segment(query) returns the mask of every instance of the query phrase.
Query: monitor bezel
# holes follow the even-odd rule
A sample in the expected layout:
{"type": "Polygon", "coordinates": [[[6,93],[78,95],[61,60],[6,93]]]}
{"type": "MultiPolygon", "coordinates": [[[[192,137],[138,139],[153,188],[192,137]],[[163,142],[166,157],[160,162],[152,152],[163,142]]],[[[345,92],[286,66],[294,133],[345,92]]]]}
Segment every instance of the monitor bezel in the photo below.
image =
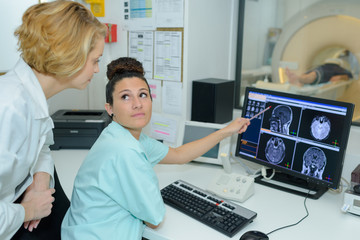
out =
{"type": "MultiPolygon", "coordinates": [[[[346,149],[350,132],[352,119],[354,108],[354,104],[340,101],[318,98],[311,96],[299,95],[283,92],[250,87],[247,87],[245,91],[244,106],[243,110],[247,107],[249,92],[253,91],[258,93],[275,95],[282,97],[293,98],[306,101],[318,102],[322,104],[326,104],[338,106],[347,108],[347,112],[343,123],[350,127],[343,129],[341,136],[343,140],[341,143],[339,155],[340,161],[338,164],[334,173],[333,182],[327,182],[305,175],[295,171],[289,170],[285,168],[245,155],[240,153],[239,149],[241,144],[242,134],[238,135],[235,151],[235,156],[263,166],[271,168],[280,173],[284,173],[306,181],[310,185],[335,189],[339,187],[344,162],[345,158],[346,149]]],[[[245,118],[245,109],[242,112],[242,117],[245,118]]]]}

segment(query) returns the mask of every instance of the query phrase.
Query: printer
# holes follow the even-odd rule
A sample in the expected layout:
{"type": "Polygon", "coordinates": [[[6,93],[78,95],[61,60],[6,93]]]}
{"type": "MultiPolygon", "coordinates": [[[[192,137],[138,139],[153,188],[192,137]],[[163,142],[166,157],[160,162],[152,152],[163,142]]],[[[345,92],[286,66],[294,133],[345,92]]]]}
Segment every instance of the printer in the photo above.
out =
{"type": "Polygon", "coordinates": [[[55,144],[50,146],[50,150],[69,149],[90,149],[104,128],[109,124],[111,120],[105,110],[68,110],[59,110],[51,116],[53,120],[54,124],[53,134],[55,144]]]}

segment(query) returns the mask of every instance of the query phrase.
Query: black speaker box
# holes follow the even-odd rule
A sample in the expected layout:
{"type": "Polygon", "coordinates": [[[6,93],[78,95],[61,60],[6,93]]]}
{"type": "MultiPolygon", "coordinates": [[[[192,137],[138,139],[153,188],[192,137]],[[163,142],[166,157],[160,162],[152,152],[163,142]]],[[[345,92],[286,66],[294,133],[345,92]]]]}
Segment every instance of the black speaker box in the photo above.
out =
{"type": "Polygon", "coordinates": [[[191,120],[196,121],[216,123],[225,123],[231,121],[233,116],[234,88],[234,81],[212,78],[207,79],[195,80],[192,85],[192,101],[191,120]]]}

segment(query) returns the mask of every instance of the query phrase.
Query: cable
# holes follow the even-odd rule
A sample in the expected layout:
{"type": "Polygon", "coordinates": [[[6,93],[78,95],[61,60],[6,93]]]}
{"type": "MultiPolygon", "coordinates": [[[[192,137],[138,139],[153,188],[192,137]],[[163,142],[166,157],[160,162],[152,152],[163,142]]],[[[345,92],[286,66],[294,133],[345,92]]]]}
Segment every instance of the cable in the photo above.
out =
{"type": "Polygon", "coordinates": [[[335,189],[330,188],[329,190],[334,193],[342,193],[343,189],[345,188],[346,190],[350,188],[350,184],[349,183],[345,178],[341,177],[341,179],[340,183],[339,188],[335,189]],[[344,181],[345,183],[345,184],[343,183],[344,181]]]}
{"type": "Polygon", "coordinates": [[[245,169],[246,173],[250,175],[254,175],[258,174],[259,170],[251,170],[240,158],[234,157],[233,156],[231,152],[230,155],[231,159],[235,160],[236,161],[245,169]]]}
{"type": "Polygon", "coordinates": [[[266,168],[264,167],[262,167],[261,170],[262,177],[267,180],[270,180],[274,177],[275,173],[275,169],[271,169],[273,170],[271,176],[269,177],[265,176],[267,175],[266,168]]]}
{"type": "Polygon", "coordinates": [[[287,225],[276,229],[266,234],[269,235],[270,235],[270,234],[282,229],[290,227],[295,226],[301,222],[306,218],[309,216],[309,212],[306,205],[306,201],[309,195],[310,191],[311,190],[309,190],[304,200],[304,206],[306,211],[306,215],[297,222],[293,224],[287,225]]]}
{"type": "Polygon", "coordinates": [[[341,180],[341,186],[343,186],[342,180],[344,183],[345,181],[346,187],[346,189],[348,189],[352,186],[351,185],[344,177],[341,177],[342,182],[341,180]]]}

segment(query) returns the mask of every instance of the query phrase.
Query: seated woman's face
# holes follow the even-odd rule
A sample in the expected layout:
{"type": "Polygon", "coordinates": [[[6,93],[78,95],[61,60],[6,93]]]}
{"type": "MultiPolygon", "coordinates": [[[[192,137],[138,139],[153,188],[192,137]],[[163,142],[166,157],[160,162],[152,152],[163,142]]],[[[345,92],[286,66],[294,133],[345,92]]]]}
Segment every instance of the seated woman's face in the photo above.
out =
{"type": "Polygon", "coordinates": [[[125,128],[132,130],[140,130],[147,125],[151,118],[152,108],[152,102],[150,97],[150,93],[147,85],[145,81],[139,78],[135,77],[125,78],[120,81],[115,85],[115,89],[113,93],[113,104],[112,108],[114,116],[113,115],[113,120],[117,122],[125,128]]]}

